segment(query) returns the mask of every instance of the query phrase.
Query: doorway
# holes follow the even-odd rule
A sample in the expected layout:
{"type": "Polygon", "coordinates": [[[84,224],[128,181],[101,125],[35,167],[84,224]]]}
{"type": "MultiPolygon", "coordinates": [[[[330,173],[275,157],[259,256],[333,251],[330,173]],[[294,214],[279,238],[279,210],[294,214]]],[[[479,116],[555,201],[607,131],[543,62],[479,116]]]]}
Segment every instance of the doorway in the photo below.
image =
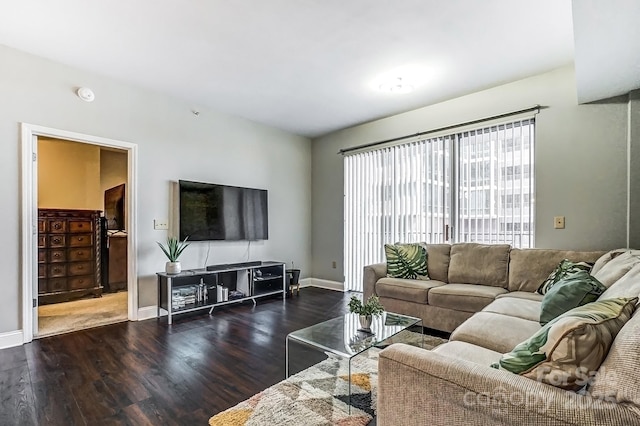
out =
{"type": "Polygon", "coordinates": [[[134,144],[37,126],[23,124],[22,133],[23,172],[22,176],[23,262],[23,325],[24,341],[29,342],[35,337],[41,337],[128,320],[137,320],[137,284],[135,242],[136,238],[135,225],[135,186],[137,148],[134,144]]]}

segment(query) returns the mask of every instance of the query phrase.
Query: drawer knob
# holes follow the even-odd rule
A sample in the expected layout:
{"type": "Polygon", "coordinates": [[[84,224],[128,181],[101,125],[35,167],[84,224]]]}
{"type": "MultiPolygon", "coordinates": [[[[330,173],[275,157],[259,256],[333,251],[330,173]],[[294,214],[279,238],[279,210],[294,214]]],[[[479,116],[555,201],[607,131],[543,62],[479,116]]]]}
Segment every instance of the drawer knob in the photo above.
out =
{"type": "Polygon", "coordinates": [[[61,229],[61,224],[57,223],[55,224],[54,225],[54,229],[59,230],[57,229],[61,229]]]}
{"type": "Polygon", "coordinates": [[[60,254],[59,253],[55,253],[54,256],[54,257],[59,258],[60,256],[60,254]]]}
{"type": "Polygon", "coordinates": [[[83,241],[84,239],[84,237],[78,237],[78,241],[83,241]]]}
{"type": "Polygon", "coordinates": [[[83,254],[83,252],[82,251],[78,251],[77,254],[77,255],[82,256],[83,254]]]}
{"type": "Polygon", "coordinates": [[[80,270],[84,269],[85,268],[81,265],[79,265],[78,268],[80,270]]]}

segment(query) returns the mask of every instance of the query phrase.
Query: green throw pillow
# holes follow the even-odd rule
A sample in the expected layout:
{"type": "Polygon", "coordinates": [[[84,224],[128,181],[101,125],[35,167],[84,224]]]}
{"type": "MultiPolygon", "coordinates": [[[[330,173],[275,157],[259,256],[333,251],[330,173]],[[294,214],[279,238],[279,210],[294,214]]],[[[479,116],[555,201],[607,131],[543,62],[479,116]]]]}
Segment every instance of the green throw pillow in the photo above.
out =
{"type": "Polygon", "coordinates": [[[396,245],[385,244],[385,253],[387,261],[387,276],[395,278],[416,279],[425,280],[429,279],[427,267],[427,250],[422,244],[394,244],[396,245]]]}
{"type": "Polygon", "coordinates": [[[519,344],[510,352],[503,355],[499,362],[490,366],[506,370],[540,382],[570,390],[576,390],[584,386],[598,369],[606,357],[613,341],[620,330],[631,317],[636,307],[638,297],[609,299],[593,302],[573,309],[559,316],[545,325],[529,339],[519,344]]]}
{"type": "Polygon", "coordinates": [[[537,288],[537,293],[543,295],[556,283],[568,275],[581,271],[590,272],[593,265],[592,263],[584,262],[573,262],[567,259],[563,259],[559,264],[543,283],[537,288]]]}
{"type": "Polygon", "coordinates": [[[574,308],[597,300],[602,293],[606,290],[605,286],[587,272],[583,270],[566,276],[554,284],[546,293],[543,298],[541,303],[540,324],[544,325],[553,319],[566,312],[574,308]]]}

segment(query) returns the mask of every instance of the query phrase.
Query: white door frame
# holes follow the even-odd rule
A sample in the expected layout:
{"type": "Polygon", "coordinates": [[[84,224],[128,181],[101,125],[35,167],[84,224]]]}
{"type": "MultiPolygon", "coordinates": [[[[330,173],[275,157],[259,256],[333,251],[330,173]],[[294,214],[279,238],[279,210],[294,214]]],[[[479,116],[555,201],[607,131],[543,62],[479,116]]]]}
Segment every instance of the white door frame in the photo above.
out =
{"type": "Polygon", "coordinates": [[[48,137],[126,150],[128,155],[128,181],[126,195],[127,212],[126,217],[126,228],[128,232],[128,252],[127,263],[128,281],[127,285],[128,293],[128,320],[135,321],[138,317],[137,254],[137,144],[62,130],[24,123],[21,123],[21,129],[22,153],[21,157],[22,165],[22,209],[21,213],[22,225],[21,229],[22,255],[22,323],[24,343],[31,342],[37,331],[33,329],[37,324],[33,316],[38,314],[33,305],[37,295],[37,188],[38,180],[36,163],[37,155],[37,144],[32,143],[39,137],[48,137]]]}

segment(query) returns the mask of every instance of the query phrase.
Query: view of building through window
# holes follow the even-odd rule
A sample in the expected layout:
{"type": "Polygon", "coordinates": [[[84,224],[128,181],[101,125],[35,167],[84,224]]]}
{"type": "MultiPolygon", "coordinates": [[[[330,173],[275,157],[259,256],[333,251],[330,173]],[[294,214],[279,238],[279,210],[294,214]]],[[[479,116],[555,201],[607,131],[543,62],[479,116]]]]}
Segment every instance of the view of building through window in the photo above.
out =
{"type": "Polygon", "coordinates": [[[362,285],[362,269],[365,265],[384,261],[384,243],[404,242],[451,243],[455,242],[506,243],[516,247],[534,247],[534,120],[523,120],[354,154],[345,157],[345,279],[347,289],[360,290],[362,285]]]}

